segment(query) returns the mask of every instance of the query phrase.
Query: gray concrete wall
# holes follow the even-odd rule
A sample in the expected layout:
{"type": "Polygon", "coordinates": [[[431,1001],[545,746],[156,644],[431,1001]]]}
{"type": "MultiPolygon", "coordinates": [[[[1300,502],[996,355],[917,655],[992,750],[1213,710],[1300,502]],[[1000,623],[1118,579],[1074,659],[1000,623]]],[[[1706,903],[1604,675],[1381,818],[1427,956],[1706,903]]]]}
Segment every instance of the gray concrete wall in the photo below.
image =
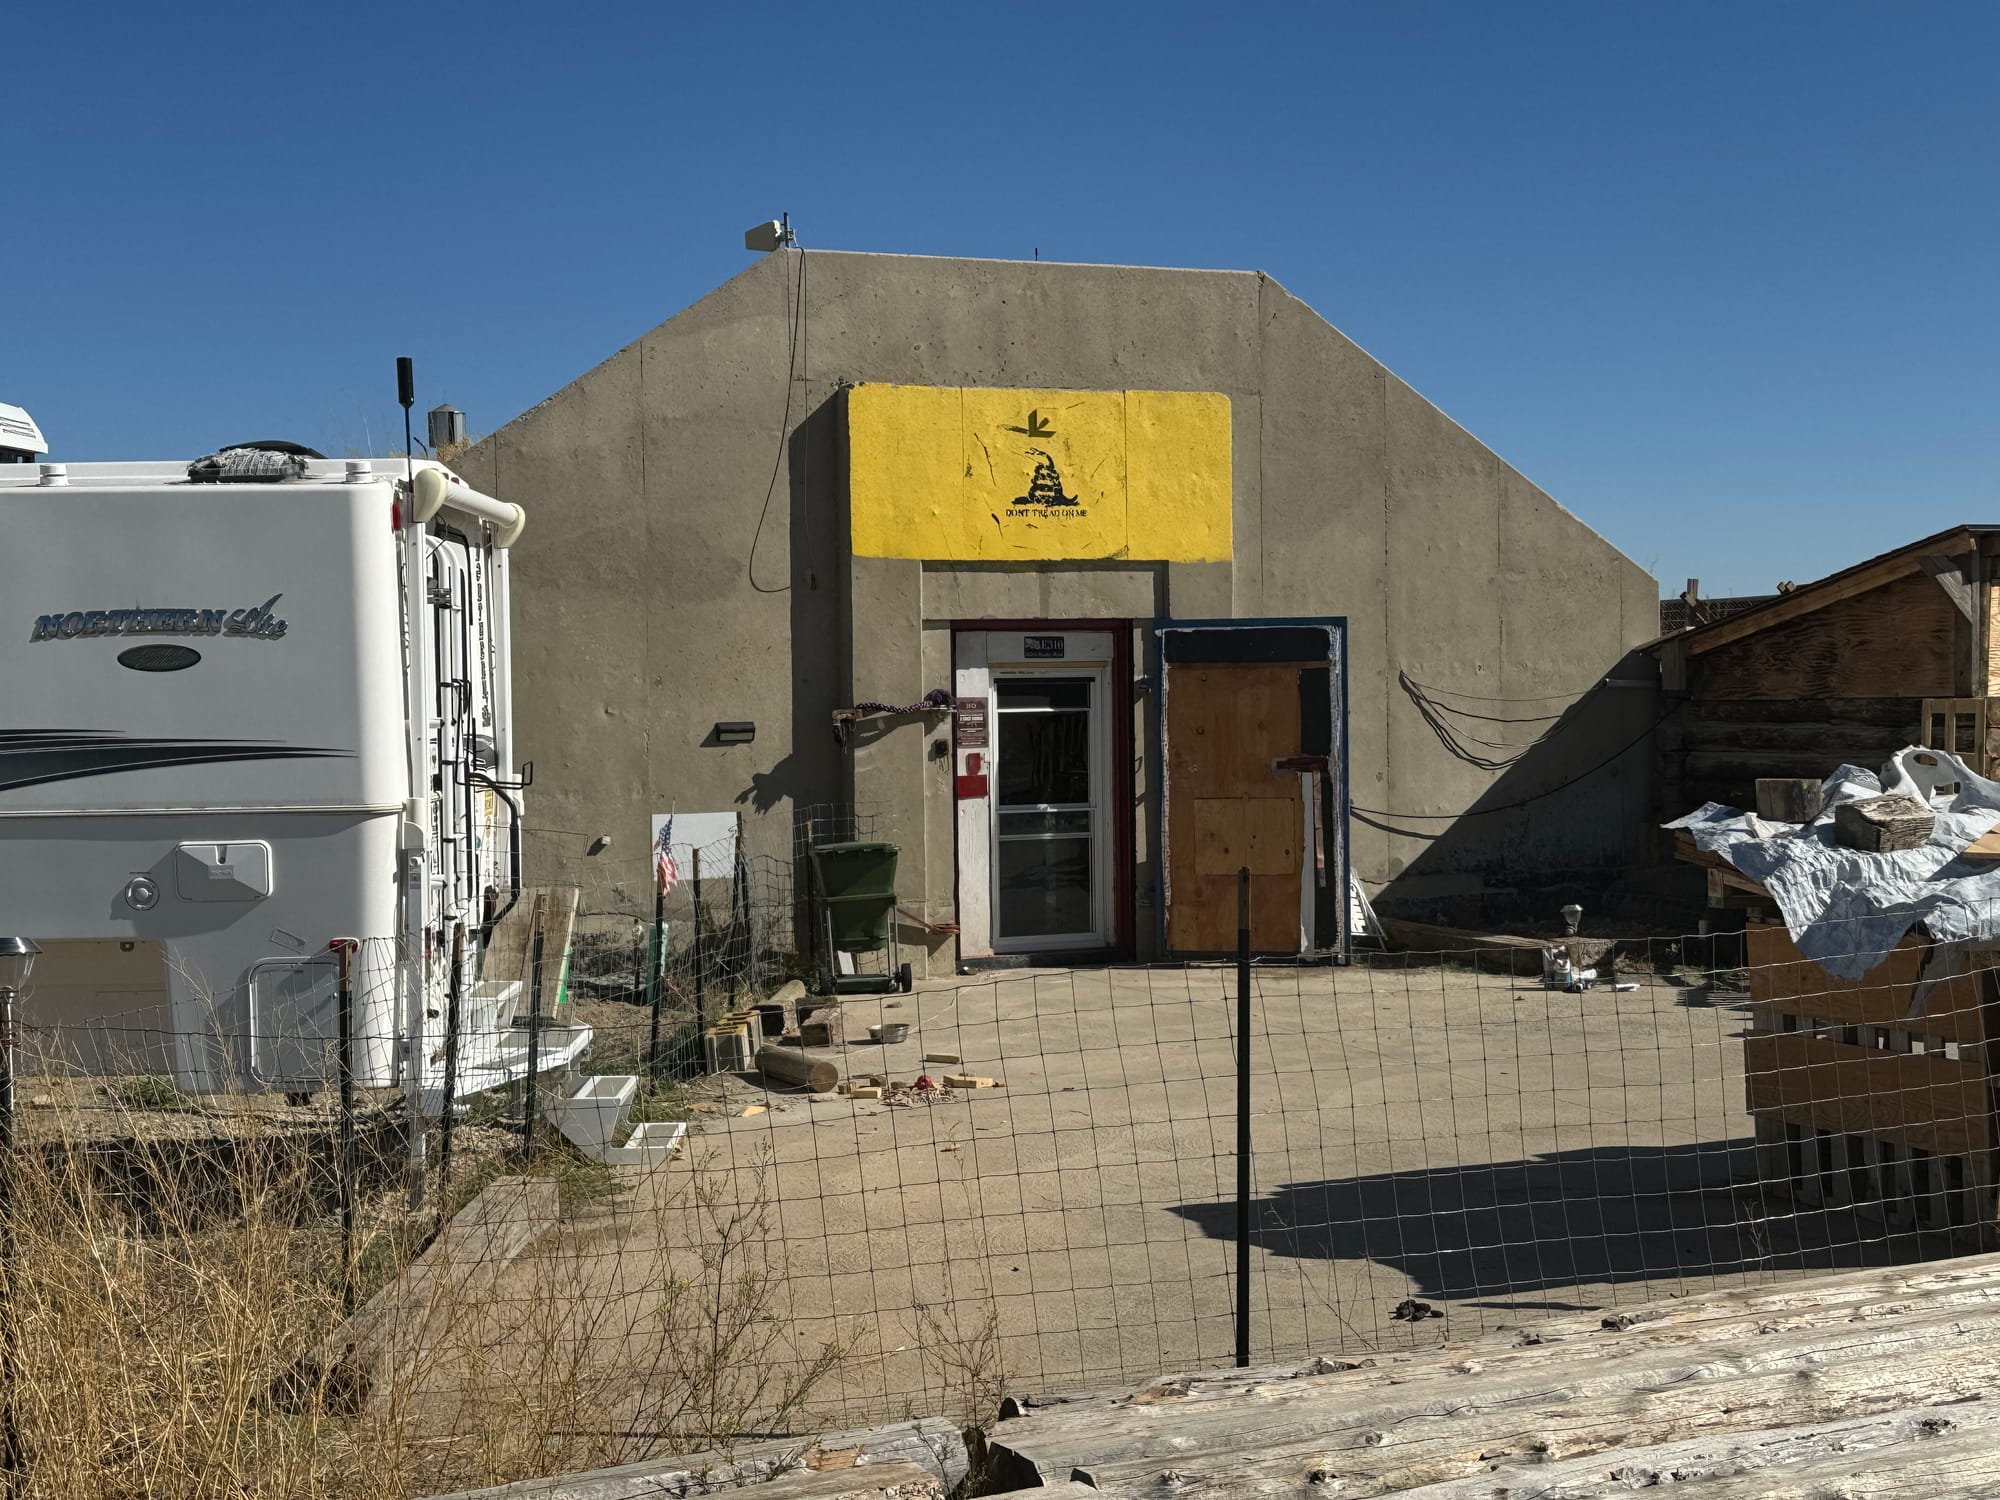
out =
{"type": "MultiPolygon", "coordinates": [[[[1397,815],[1355,825],[1356,866],[1366,881],[1415,907],[1644,857],[1650,757],[1643,748],[1528,808],[1450,822],[1447,815],[1548,790],[1604,758],[1650,710],[1642,690],[1599,693],[1550,744],[1498,776],[1451,757],[1397,686],[1398,668],[1435,687],[1560,710],[1656,631],[1657,589],[1650,577],[1300,302],[1261,274],[790,252],[772,255],[486,439],[457,462],[469,481],[527,505],[532,520],[516,555],[518,738],[540,766],[529,822],[556,831],[530,844],[545,879],[573,863],[591,831],[612,831],[618,849],[643,853],[651,810],[743,808],[755,849],[787,852],[796,807],[852,798],[906,854],[904,889],[935,918],[951,914],[953,818],[949,772],[925,750],[946,728],[916,719],[868,727],[841,751],[830,734],[830,710],[861,697],[904,703],[949,682],[949,624],[962,619],[1346,615],[1350,623],[1351,776],[1356,805],[1397,815]],[[1234,560],[1230,564],[973,567],[847,557],[842,384],[861,383],[1221,390],[1233,401],[1234,560]],[[751,747],[705,745],[713,721],[750,718],[759,726],[751,747]]],[[[1150,713],[1141,701],[1140,892],[1149,880],[1150,713]]]]}

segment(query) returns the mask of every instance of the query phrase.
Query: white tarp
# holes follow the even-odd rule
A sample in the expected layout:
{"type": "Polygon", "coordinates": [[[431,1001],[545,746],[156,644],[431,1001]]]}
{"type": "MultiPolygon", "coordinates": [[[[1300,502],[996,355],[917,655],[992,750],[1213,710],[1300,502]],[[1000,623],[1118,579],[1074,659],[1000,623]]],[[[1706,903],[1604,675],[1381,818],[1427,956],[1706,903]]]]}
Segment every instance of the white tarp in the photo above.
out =
{"type": "Polygon", "coordinates": [[[1714,802],[1664,826],[1688,829],[1700,850],[1720,855],[1743,874],[1763,884],[1781,911],[1791,937],[1802,953],[1837,978],[1857,979],[1879,964],[1919,920],[1935,942],[2000,941],[2000,861],[1961,859],[1962,850],[2000,821],[2000,784],[1980,777],[1955,756],[1940,750],[1910,746],[1885,765],[1880,776],[1847,764],[1826,779],[1826,810],[1811,824],[1772,823],[1714,802]],[[1834,807],[1889,792],[1916,795],[1937,813],[1931,840],[1917,848],[1881,854],[1852,850],[1833,841],[1834,807]]]}

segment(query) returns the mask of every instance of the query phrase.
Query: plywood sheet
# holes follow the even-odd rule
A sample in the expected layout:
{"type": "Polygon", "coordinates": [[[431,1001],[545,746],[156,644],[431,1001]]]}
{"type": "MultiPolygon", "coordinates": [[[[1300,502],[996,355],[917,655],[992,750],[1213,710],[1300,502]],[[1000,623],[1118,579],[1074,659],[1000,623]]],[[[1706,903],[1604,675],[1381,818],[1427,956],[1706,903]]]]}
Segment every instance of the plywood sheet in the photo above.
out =
{"type": "Polygon", "coordinates": [[[1960,1155],[1988,1149],[1992,1143],[1992,1124],[1983,1072],[1972,1063],[1934,1053],[1902,1053],[1851,1045],[1820,1035],[1801,1033],[1752,1034],[1745,1041],[1746,1089],[1748,1107],[1809,1128],[1839,1134],[1867,1135],[1940,1154],[1960,1155]]]}
{"type": "Polygon", "coordinates": [[[1697,696],[1707,699],[1750,699],[1875,698],[1952,695],[1956,691],[1955,648],[1958,614],[1945,591],[1926,574],[1917,571],[1798,618],[1766,628],[1700,655],[1695,668],[1697,696]]]}
{"type": "Polygon", "coordinates": [[[1985,626],[1985,683],[1982,693],[1989,698],[2000,697],[2000,585],[1988,580],[1982,585],[1985,626]]]}
{"type": "Polygon", "coordinates": [[[1247,862],[1252,867],[1252,947],[1261,953],[1298,951],[1303,810],[1297,774],[1271,770],[1273,760],[1300,754],[1299,673],[1325,663],[1280,664],[1183,664],[1168,667],[1167,705],[1168,853],[1170,864],[1168,947],[1180,952],[1227,952],[1237,944],[1236,871],[1247,862]]]}
{"type": "Polygon", "coordinates": [[[1770,1002],[1775,1012],[1845,1026],[1885,1026],[1967,1044],[1983,1040],[1980,974],[1957,974],[1932,986],[1918,1015],[1910,1012],[1927,946],[1918,936],[1910,936],[1879,965],[1859,980],[1838,979],[1801,955],[1783,927],[1751,925],[1745,931],[1749,991],[1753,1001],[1770,1002]]]}
{"type": "Polygon", "coordinates": [[[1205,798],[1195,801],[1195,868],[1197,875],[1234,877],[1246,865],[1254,877],[1294,874],[1301,868],[1302,827],[1297,796],[1254,798],[1205,798]]]}

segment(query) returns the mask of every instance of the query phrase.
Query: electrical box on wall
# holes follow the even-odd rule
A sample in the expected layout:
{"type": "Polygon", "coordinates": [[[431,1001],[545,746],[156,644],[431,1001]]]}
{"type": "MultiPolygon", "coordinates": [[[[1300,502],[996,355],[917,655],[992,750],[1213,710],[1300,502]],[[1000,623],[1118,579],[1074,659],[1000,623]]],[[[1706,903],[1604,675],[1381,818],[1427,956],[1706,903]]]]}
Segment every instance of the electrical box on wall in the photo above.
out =
{"type": "Polygon", "coordinates": [[[987,797],[988,793],[988,777],[982,769],[983,759],[981,751],[972,751],[965,756],[965,769],[956,777],[956,796],[962,800],[987,797]]]}

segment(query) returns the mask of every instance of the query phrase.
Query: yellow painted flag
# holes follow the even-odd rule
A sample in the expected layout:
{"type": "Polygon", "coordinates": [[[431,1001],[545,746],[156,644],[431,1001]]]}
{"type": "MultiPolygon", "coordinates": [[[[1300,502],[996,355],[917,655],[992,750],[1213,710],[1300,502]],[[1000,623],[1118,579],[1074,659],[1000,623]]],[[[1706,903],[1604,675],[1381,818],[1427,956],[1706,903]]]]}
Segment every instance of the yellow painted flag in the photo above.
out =
{"type": "Polygon", "coordinates": [[[848,391],[852,549],[856,555],[982,562],[1077,560],[1222,561],[1231,557],[1231,445],[1229,400],[1218,393],[914,387],[863,384],[848,391]]]}

